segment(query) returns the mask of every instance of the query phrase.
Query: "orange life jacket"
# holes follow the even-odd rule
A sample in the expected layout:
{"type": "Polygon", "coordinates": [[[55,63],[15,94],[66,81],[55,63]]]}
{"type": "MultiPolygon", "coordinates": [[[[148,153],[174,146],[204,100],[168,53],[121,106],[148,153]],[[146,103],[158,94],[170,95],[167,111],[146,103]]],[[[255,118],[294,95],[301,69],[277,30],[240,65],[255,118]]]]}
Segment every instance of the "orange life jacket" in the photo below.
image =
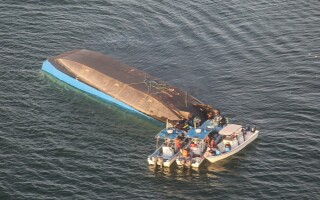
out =
{"type": "Polygon", "coordinates": [[[193,143],[192,144],[191,142],[190,147],[196,147],[197,145],[193,143]]]}
{"type": "Polygon", "coordinates": [[[177,149],[180,149],[181,147],[180,140],[178,139],[176,139],[175,142],[177,149]]]}
{"type": "Polygon", "coordinates": [[[182,152],[182,156],[184,157],[188,157],[188,150],[184,149],[182,152]]]}

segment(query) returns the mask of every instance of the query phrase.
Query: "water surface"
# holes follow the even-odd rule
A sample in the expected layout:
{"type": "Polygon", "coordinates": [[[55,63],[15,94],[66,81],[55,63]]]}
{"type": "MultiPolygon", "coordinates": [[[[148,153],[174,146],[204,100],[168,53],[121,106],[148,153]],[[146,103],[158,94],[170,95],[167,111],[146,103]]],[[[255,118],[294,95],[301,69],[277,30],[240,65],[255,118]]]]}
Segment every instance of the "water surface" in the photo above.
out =
{"type": "Polygon", "coordinates": [[[165,199],[169,198],[186,199],[317,199],[320,195],[319,153],[320,95],[320,36],[320,1],[268,1],[264,0],[187,2],[183,1],[113,1],[103,2],[95,0],[87,1],[82,0],[72,1],[2,0],[0,4],[0,117],[1,121],[0,136],[0,199],[165,199]],[[184,89],[204,102],[218,108],[235,123],[254,124],[261,130],[259,138],[240,153],[226,160],[214,164],[204,163],[198,171],[181,170],[174,166],[170,170],[158,171],[149,168],[146,158],[154,149],[154,136],[163,127],[159,123],[130,113],[91,97],[47,76],[40,70],[42,62],[47,58],[70,50],[83,48],[98,51],[116,58],[184,89]]]}

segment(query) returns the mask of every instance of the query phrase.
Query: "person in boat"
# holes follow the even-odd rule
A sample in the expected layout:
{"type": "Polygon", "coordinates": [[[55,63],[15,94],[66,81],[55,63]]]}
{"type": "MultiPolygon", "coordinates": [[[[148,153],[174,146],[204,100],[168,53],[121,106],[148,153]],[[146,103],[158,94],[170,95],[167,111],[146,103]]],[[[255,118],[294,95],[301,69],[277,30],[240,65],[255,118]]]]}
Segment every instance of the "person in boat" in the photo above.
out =
{"type": "Polygon", "coordinates": [[[206,136],[205,141],[208,147],[213,148],[215,145],[214,135],[215,133],[213,130],[212,132],[207,135],[209,136],[206,136]]]}
{"type": "Polygon", "coordinates": [[[186,144],[188,143],[189,139],[185,137],[186,132],[184,131],[177,137],[180,141],[180,146],[182,147],[186,144]]]}
{"type": "Polygon", "coordinates": [[[177,151],[181,149],[181,141],[178,136],[175,140],[175,146],[177,151]]]}
{"type": "Polygon", "coordinates": [[[208,145],[211,149],[212,148],[216,146],[214,139],[213,138],[209,141],[208,145]]]}
{"type": "Polygon", "coordinates": [[[201,123],[201,119],[198,117],[194,117],[194,115],[193,114],[189,114],[187,119],[185,118],[179,121],[178,122],[175,126],[176,129],[177,127],[177,129],[186,131],[190,130],[190,127],[197,126],[195,127],[199,127],[201,123]]]}
{"type": "Polygon", "coordinates": [[[214,110],[214,121],[218,123],[220,122],[221,118],[222,118],[220,114],[220,110],[214,110]]]}
{"type": "Polygon", "coordinates": [[[208,145],[209,144],[211,139],[209,136],[210,135],[206,136],[205,141],[208,145]]]}
{"type": "Polygon", "coordinates": [[[204,158],[206,158],[213,155],[213,152],[211,148],[209,147],[208,147],[204,155],[204,158]]]}
{"type": "Polygon", "coordinates": [[[219,122],[219,126],[222,127],[227,124],[227,121],[225,117],[223,116],[222,116],[220,121],[219,122]]]}
{"type": "Polygon", "coordinates": [[[197,147],[197,145],[193,142],[191,142],[190,147],[197,147]]]}
{"type": "Polygon", "coordinates": [[[199,127],[201,122],[201,119],[193,114],[189,114],[188,117],[187,121],[185,122],[187,123],[189,127],[193,127],[194,126],[199,127]]]}
{"type": "Polygon", "coordinates": [[[188,118],[186,122],[189,126],[193,126],[194,125],[193,121],[194,119],[194,115],[190,113],[188,116],[188,118]]]}
{"type": "Polygon", "coordinates": [[[219,148],[218,146],[214,146],[216,147],[212,148],[212,153],[213,151],[212,155],[221,155],[222,153],[219,148]]]}
{"type": "Polygon", "coordinates": [[[183,132],[176,138],[179,138],[182,142],[185,138],[186,131],[185,133],[185,131],[181,131],[183,132]]]}
{"type": "Polygon", "coordinates": [[[188,131],[190,129],[187,121],[189,120],[187,119],[181,119],[183,120],[179,120],[177,124],[176,123],[175,128],[179,129],[180,130],[188,131]]]}
{"type": "Polygon", "coordinates": [[[222,127],[227,124],[227,120],[223,115],[222,117],[219,110],[215,110],[214,113],[215,115],[213,120],[214,122],[214,124],[216,124],[221,127],[222,127]]]}
{"type": "Polygon", "coordinates": [[[211,120],[214,119],[214,115],[212,111],[209,111],[207,114],[207,120],[211,120]]]}
{"type": "Polygon", "coordinates": [[[189,128],[194,126],[194,115],[190,113],[188,116],[188,118],[183,118],[182,120],[178,121],[178,122],[175,126],[175,128],[182,130],[189,131],[187,130],[191,129],[189,128]]]}
{"type": "Polygon", "coordinates": [[[194,120],[193,120],[196,127],[200,127],[201,123],[201,119],[199,117],[195,117],[194,120]]]}

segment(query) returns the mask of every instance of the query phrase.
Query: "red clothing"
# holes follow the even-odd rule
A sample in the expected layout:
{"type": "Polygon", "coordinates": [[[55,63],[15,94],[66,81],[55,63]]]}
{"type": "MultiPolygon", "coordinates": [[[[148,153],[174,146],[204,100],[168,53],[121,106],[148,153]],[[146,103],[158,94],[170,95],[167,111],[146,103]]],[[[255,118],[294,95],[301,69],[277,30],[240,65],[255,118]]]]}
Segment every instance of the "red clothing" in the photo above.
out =
{"type": "Polygon", "coordinates": [[[192,144],[191,142],[190,147],[196,147],[197,145],[193,143],[192,144]]]}
{"type": "Polygon", "coordinates": [[[212,139],[210,143],[210,147],[214,147],[215,145],[215,141],[212,139]]]}
{"type": "Polygon", "coordinates": [[[180,139],[179,141],[178,137],[175,141],[175,144],[178,150],[181,149],[180,139]]]}

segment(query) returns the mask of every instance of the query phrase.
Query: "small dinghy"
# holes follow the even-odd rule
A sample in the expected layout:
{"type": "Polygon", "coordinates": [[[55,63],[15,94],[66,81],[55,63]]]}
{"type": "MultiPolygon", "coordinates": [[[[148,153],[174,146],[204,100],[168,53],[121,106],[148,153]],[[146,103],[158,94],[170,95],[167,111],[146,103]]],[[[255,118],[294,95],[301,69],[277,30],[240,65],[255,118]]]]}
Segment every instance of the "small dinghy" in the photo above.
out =
{"type": "Polygon", "coordinates": [[[252,128],[248,127],[247,129],[243,128],[243,126],[235,124],[229,124],[222,128],[219,132],[219,134],[222,138],[221,142],[218,142],[212,150],[212,155],[208,156],[206,159],[213,163],[214,162],[224,159],[232,155],[233,155],[241,150],[257,138],[258,136],[259,131],[254,128],[252,128]]]}
{"type": "Polygon", "coordinates": [[[156,135],[156,149],[154,153],[149,156],[148,157],[148,161],[149,165],[153,165],[162,167],[162,166],[166,167],[170,167],[171,165],[181,153],[180,151],[182,148],[182,150],[189,145],[190,141],[189,142],[185,136],[184,137],[185,131],[177,129],[172,129],[174,128],[167,129],[165,128],[156,135]],[[162,142],[162,144],[159,148],[159,142],[162,142]]]}

